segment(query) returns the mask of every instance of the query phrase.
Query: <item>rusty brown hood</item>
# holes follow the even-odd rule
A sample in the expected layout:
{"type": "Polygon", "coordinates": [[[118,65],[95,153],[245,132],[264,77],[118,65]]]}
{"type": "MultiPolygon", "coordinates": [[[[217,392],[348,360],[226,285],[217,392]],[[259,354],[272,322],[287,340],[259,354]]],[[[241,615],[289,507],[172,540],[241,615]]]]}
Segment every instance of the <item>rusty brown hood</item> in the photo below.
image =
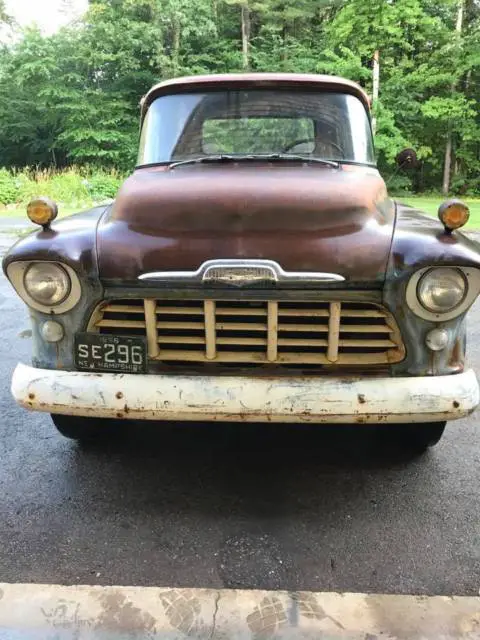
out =
{"type": "Polygon", "coordinates": [[[353,282],[382,282],[387,264],[394,222],[394,205],[387,196],[384,182],[375,170],[335,169],[319,165],[303,165],[290,164],[208,165],[180,166],[170,170],[163,168],[137,170],[123,185],[113,206],[98,228],[98,250],[100,277],[105,281],[137,281],[139,275],[154,271],[193,271],[207,260],[226,258],[255,258],[274,260],[285,270],[336,273],[353,282]]]}

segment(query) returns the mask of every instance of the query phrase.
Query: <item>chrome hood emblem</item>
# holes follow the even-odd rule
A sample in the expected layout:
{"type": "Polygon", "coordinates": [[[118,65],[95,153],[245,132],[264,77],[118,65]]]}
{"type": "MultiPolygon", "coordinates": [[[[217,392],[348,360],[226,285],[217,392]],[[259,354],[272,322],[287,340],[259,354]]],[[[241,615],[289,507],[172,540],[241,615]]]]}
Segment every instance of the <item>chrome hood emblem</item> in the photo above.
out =
{"type": "Polygon", "coordinates": [[[171,281],[186,283],[225,284],[240,287],[261,283],[304,283],[319,284],[345,281],[344,277],[338,274],[318,272],[285,272],[277,262],[269,260],[243,259],[220,259],[205,261],[197,271],[174,271],[145,273],[139,276],[139,280],[146,281],[156,281],[160,282],[171,281]]]}

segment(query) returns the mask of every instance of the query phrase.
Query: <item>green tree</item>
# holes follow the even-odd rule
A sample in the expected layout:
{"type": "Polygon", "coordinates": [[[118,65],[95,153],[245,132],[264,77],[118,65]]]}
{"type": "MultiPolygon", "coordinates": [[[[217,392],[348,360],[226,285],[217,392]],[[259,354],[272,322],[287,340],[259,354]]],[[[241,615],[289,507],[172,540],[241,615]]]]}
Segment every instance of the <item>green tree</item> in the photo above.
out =
{"type": "Polygon", "coordinates": [[[0,0],[0,23],[4,23],[8,21],[10,19],[9,18],[7,14],[4,0],[0,0]]]}
{"type": "Polygon", "coordinates": [[[12,49],[4,48],[0,53],[0,165],[18,166],[55,163],[56,138],[61,129],[55,111],[50,109],[50,105],[43,94],[46,87],[53,84],[56,78],[57,64],[55,52],[51,39],[43,37],[38,29],[30,28],[25,31],[22,39],[12,49]]]}
{"type": "MultiPolygon", "coordinates": [[[[454,191],[480,193],[480,121],[478,105],[480,96],[480,4],[475,0],[229,0],[91,0],[85,16],[52,36],[44,36],[36,29],[27,29],[0,50],[0,166],[91,164],[127,169],[134,163],[138,134],[139,99],[153,83],[172,76],[241,70],[307,72],[341,75],[359,82],[370,94],[373,90],[373,59],[379,58],[379,93],[373,109],[377,121],[376,144],[380,168],[387,177],[394,169],[394,158],[403,146],[415,147],[423,164],[414,188],[440,190],[443,172],[450,177],[454,191]],[[462,11],[461,31],[457,27],[460,7],[462,11]],[[450,156],[450,169],[445,170],[445,157],[450,156]]],[[[4,1],[0,0],[0,21],[6,19],[4,1]]]]}

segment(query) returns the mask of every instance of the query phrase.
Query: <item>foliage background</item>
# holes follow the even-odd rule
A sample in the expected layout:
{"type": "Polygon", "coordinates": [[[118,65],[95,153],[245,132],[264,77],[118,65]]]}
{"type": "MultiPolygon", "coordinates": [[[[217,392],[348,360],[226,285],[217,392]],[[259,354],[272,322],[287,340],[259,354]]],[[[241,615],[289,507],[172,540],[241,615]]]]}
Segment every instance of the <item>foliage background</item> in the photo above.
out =
{"type": "MultiPolygon", "coordinates": [[[[394,157],[403,147],[415,147],[422,162],[419,170],[394,176],[390,185],[397,191],[435,192],[441,188],[446,142],[452,140],[451,191],[462,194],[480,195],[480,123],[478,106],[480,91],[480,3],[476,0],[140,0],[91,0],[85,17],[48,37],[35,28],[28,28],[0,46],[0,166],[10,170],[0,172],[0,202],[23,199],[30,181],[41,178],[43,170],[78,168],[69,172],[72,189],[85,192],[89,180],[101,170],[95,181],[112,184],[134,166],[138,139],[139,100],[153,83],[176,75],[241,71],[246,68],[256,71],[294,71],[343,75],[360,83],[368,92],[372,92],[372,58],[377,49],[380,56],[380,95],[373,111],[377,120],[376,144],[380,168],[386,177],[394,173],[394,157]],[[462,14],[462,31],[455,30],[460,9],[462,14]]],[[[8,20],[0,0],[0,21],[8,20]]]]}

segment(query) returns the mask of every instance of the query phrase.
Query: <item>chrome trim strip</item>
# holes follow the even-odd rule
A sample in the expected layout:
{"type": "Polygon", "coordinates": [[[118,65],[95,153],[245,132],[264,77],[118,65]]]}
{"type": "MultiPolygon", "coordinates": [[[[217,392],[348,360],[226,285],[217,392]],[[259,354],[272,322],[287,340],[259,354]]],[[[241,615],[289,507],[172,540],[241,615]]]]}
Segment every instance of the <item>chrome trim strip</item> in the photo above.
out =
{"type": "Polygon", "coordinates": [[[240,287],[260,282],[268,282],[272,283],[285,282],[317,283],[342,282],[346,279],[339,274],[316,272],[285,272],[277,262],[271,260],[241,259],[221,259],[205,261],[196,271],[161,271],[142,274],[137,278],[142,281],[172,281],[190,283],[222,283],[240,287]]]}

